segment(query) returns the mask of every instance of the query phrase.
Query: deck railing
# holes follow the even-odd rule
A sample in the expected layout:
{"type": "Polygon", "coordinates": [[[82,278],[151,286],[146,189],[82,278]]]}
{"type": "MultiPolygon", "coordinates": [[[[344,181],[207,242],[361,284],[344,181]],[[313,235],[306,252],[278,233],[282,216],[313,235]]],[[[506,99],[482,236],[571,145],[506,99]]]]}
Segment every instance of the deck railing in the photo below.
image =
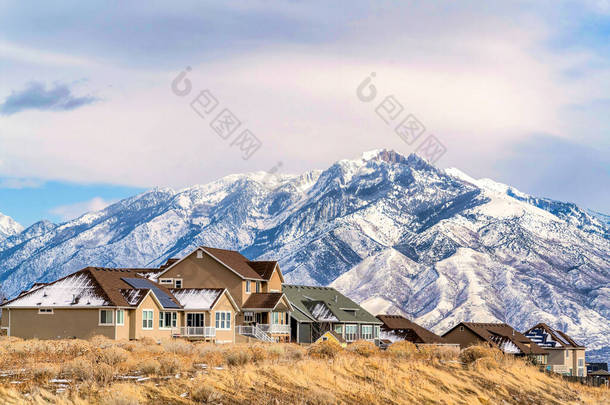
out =
{"type": "Polygon", "coordinates": [[[269,334],[258,327],[253,325],[245,326],[237,326],[237,332],[241,335],[247,336],[251,336],[263,341],[270,342],[275,342],[275,339],[270,336],[269,334]]]}
{"type": "Polygon", "coordinates": [[[216,337],[216,332],[215,327],[180,327],[172,329],[172,336],[191,337],[205,337],[203,338],[212,337],[216,337]]]}
{"type": "Polygon", "coordinates": [[[267,333],[274,334],[290,334],[291,330],[290,325],[286,324],[258,324],[257,326],[263,331],[267,333]]]}

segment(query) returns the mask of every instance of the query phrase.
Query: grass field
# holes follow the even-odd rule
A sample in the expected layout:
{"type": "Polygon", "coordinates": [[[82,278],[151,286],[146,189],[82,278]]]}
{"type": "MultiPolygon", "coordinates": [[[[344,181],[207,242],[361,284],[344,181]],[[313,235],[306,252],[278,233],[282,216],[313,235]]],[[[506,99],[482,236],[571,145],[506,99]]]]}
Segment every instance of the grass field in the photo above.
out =
{"type": "Polygon", "coordinates": [[[45,341],[0,337],[0,404],[34,403],[131,405],[136,404],[250,403],[257,404],[330,404],[339,403],[372,404],[595,404],[610,403],[610,391],[604,388],[587,387],[539,372],[537,368],[487,347],[471,347],[459,355],[440,349],[417,350],[412,344],[403,342],[392,345],[387,351],[380,351],[369,342],[356,342],[345,349],[327,342],[306,347],[289,344],[216,345],[175,340],[161,341],[113,341],[98,337],[88,340],[67,340],[45,341]]]}

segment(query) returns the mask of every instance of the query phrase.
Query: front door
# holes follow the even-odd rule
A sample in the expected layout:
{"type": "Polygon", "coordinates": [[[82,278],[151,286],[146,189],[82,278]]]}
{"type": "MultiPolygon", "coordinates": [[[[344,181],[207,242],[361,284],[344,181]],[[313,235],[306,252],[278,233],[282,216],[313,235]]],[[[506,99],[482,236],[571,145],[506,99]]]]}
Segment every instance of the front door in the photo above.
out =
{"type": "Polygon", "coordinates": [[[256,313],[255,314],[255,320],[256,324],[261,324],[263,323],[262,318],[262,313],[258,312],[256,313]]]}

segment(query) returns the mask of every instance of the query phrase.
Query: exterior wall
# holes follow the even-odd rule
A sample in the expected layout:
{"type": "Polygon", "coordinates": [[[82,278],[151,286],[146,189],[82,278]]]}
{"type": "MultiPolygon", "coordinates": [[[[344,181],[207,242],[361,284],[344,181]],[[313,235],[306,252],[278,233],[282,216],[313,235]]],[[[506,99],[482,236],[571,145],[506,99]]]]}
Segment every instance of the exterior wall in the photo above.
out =
{"type": "Polygon", "coordinates": [[[312,343],[312,325],[308,323],[301,323],[298,327],[298,335],[299,343],[312,343]]]}
{"type": "Polygon", "coordinates": [[[281,279],[279,273],[282,270],[279,270],[279,265],[278,265],[267,283],[265,283],[266,286],[265,291],[268,292],[282,292],[282,284],[281,279]]]}
{"type": "Polygon", "coordinates": [[[574,376],[578,376],[579,368],[582,370],[582,376],[587,376],[585,354],[585,349],[549,349],[548,364],[550,370],[558,373],[571,375],[574,376]],[[582,367],[578,365],[579,360],[582,360],[582,367]],[[567,351],[570,356],[565,356],[567,351]]]}
{"type": "Polygon", "coordinates": [[[206,318],[207,326],[215,326],[215,322],[216,312],[221,311],[229,311],[231,314],[231,322],[229,330],[220,330],[216,329],[216,341],[220,343],[229,343],[235,341],[235,327],[236,323],[235,320],[236,316],[235,310],[233,306],[225,294],[223,294],[212,311],[211,316],[209,316],[209,322],[206,318]]]}
{"type": "MultiPolygon", "coordinates": [[[[162,307],[161,308],[150,294],[149,294],[140,304],[134,312],[134,316],[130,318],[134,320],[135,339],[141,339],[145,337],[149,337],[154,339],[171,338],[171,329],[159,329],[159,320],[160,312],[164,311],[162,307]],[[153,310],[153,324],[151,330],[143,329],[142,320],[144,310],[153,310]]],[[[181,312],[177,310],[177,325],[181,325],[181,312]]]]}
{"type": "MultiPolygon", "coordinates": [[[[124,312],[124,326],[116,325],[116,339],[123,340],[130,340],[130,327],[132,322],[131,315],[134,311],[125,309],[124,312]]],[[[116,313],[115,315],[115,322],[116,320],[116,313]]]]}
{"type": "Polygon", "coordinates": [[[8,326],[8,315],[9,311],[8,309],[4,309],[3,311],[2,309],[2,315],[0,318],[0,328],[7,328],[8,326]]]}
{"type": "Polygon", "coordinates": [[[442,336],[447,339],[449,343],[455,343],[459,344],[461,349],[463,349],[469,346],[484,342],[481,338],[467,328],[465,326],[463,331],[460,330],[460,326],[459,325],[446,334],[442,336]]]}
{"type": "Polygon", "coordinates": [[[54,339],[56,338],[79,338],[86,339],[96,335],[103,335],[111,339],[115,339],[115,326],[99,326],[99,309],[54,309],[53,314],[38,314],[38,309],[16,309],[4,310],[7,314],[10,310],[10,335],[24,338],[54,339]]]}
{"type": "MultiPolygon", "coordinates": [[[[240,308],[248,296],[245,293],[245,284],[240,277],[208,255],[204,253],[203,258],[197,259],[196,252],[193,252],[163,275],[161,278],[179,278],[183,280],[183,288],[226,288],[240,308]]],[[[254,291],[254,285],[252,285],[252,291],[254,291]]]]}

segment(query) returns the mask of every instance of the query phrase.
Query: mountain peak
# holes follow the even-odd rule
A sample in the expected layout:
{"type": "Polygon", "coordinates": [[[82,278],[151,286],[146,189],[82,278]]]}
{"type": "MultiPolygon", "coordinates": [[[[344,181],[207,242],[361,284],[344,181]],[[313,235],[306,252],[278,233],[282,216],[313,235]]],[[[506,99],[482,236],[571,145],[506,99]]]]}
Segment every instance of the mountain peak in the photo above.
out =
{"type": "Polygon", "coordinates": [[[23,226],[10,217],[0,213],[0,240],[4,239],[8,237],[19,233],[23,231],[23,226]]]}

